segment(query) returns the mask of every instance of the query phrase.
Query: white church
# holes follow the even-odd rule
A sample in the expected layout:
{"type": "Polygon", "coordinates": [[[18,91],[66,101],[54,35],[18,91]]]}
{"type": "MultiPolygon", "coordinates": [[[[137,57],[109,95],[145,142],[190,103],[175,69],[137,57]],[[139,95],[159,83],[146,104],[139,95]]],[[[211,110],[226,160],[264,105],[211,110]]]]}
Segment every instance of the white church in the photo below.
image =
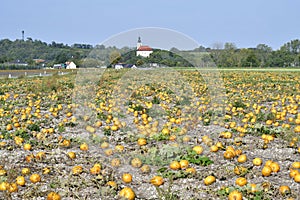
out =
{"type": "Polygon", "coordinates": [[[150,55],[153,51],[151,47],[147,46],[143,46],[141,40],[140,36],[138,39],[137,46],[136,56],[149,57],[150,55]]]}

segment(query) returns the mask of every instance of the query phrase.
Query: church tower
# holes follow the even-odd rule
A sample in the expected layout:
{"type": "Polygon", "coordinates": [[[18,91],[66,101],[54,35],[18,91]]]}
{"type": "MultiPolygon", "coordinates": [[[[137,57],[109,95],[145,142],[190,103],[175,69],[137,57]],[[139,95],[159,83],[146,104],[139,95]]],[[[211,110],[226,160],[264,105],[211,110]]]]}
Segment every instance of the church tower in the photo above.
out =
{"type": "Polygon", "coordinates": [[[137,48],[138,49],[140,49],[138,48],[142,46],[142,44],[141,39],[142,38],[138,37],[137,48]]]}

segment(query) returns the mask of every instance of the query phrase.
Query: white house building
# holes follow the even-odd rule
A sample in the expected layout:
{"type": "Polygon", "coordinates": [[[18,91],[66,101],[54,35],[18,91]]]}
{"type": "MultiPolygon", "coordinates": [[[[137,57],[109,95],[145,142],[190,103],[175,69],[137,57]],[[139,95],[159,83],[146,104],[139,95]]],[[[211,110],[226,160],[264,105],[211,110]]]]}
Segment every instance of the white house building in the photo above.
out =
{"type": "Polygon", "coordinates": [[[153,51],[151,47],[147,46],[143,46],[141,40],[140,36],[138,39],[137,46],[136,56],[149,57],[152,52],[153,54],[153,51]]]}
{"type": "Polygon", "coordinates": [[[76,69],[76,67],[77,67],[75,63],[71,61],[72,62],[66,62],[66,69],[76,69]]]}

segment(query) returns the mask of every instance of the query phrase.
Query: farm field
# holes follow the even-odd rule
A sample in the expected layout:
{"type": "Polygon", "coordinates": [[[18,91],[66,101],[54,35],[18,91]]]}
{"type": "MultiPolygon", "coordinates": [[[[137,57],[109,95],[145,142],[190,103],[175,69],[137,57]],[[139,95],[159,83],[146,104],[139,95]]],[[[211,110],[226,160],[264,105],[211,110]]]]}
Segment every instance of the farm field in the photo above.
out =
{"type": "Polygon", "coordinates": [[[48,77],[41,77],[10,79],[0,79],[0,199],[174,199],[275,199],[300,199],[300,69],[271,69],[247,70],[243,69],[199,70],[186,69],[136,70],[125,69],[119,70],[105,69],[97,71],[89,70],[81,70],[61,76],[54,74],[48,77]]]}

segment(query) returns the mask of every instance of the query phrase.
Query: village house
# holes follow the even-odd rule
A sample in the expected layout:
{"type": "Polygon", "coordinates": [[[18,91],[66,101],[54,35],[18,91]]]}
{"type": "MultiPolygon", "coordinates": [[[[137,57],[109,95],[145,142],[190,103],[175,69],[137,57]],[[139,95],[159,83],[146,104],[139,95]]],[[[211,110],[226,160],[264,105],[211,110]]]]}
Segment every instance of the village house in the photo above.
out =
{"type": "Polygon", "coordinates": [[[68,62],[56,64],[53,65],[54,70],[55,69],[76,69],[77,67],[75,63],[71,61],[72,62],[68,62]]]}

